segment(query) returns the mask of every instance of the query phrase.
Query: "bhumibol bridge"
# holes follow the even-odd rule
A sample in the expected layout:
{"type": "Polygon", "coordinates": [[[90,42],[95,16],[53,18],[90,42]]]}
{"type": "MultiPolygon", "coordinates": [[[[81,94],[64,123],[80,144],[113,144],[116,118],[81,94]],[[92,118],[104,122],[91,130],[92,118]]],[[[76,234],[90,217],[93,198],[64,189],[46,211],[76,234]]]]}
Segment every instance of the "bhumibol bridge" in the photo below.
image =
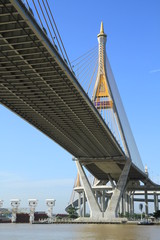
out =
{"type": "Polygon", "coordinates": [[[97,221],[102,219],[111,220],[117,217],[120,204],[125,193],[130,189],[130,191],[141,190],[145,191],[145,198],[147,204],[147,190],[156,191],[160,187],[152,182],[145,171],[133,136],[123,106],[106,53],[106,41],[107,37],[104,32],[103,23],[98,36],[98,65],[95,84],[93,89],[92,98],[88,95],[78,81],[70,63],[62,41],[57,28],[47,0],[37,1],[37,5],[33,2],[35,12],[39,19],[38,23],[31,8],[27,1],[15,0],[0,0],[0,102],[5,106],[45,134],[74,156],[78,172],[78,178],[81,183],[81,188],[84,194],[90,210],[90,218],[97,221]],[[85,169],[87,169],[94,177],[94,187],[89,183],[85,169]],[[101,194],[102,204],[100,204],[96,194],[101,194]],[[113,123],[114,127],[112,129],[109,123],[113,123]],[[110,181],[111,187],[106,186],[110,181]]]}

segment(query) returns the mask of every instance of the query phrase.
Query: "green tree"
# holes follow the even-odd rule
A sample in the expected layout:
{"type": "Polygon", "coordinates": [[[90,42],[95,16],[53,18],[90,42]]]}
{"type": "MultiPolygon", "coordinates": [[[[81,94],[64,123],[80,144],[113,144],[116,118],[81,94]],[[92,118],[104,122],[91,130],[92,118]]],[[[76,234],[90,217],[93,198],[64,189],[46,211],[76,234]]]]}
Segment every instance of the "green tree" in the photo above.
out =
{"type": "Polygon", "coordinates": [[[69,213],[69,218],[77,218],[78,217],[77,210],[79,209],[73,206],[70,206],[67,211],[68,215],[69,213]]]}
{"type": "Polygon", "coordinates": [[[153,217],[157,218],[156,219],[160,218],[160,210],[157,210],[157,211],[153,213],[153,217]]]}

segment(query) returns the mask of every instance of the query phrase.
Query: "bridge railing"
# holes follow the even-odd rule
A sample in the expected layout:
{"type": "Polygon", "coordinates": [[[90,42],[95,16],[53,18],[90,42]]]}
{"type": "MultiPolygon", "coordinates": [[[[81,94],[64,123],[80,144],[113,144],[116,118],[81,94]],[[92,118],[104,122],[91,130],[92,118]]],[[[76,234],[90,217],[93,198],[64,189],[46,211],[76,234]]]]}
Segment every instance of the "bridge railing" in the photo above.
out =
{"type": "Polygon", "coordinates": [[[68,66],[72,71],[72,67],[68,56],[65,48],[60,34],[54,18],[53,14],[51,10],[50,3],[49,4],[48,0],[29,0],[31,1],[25,0],[20,0],[24,5],[26,8],[35,19],[36,21],[42,29],[43,31],[49,39],[58,53],[60,54],[64,61],[68,66]]]}

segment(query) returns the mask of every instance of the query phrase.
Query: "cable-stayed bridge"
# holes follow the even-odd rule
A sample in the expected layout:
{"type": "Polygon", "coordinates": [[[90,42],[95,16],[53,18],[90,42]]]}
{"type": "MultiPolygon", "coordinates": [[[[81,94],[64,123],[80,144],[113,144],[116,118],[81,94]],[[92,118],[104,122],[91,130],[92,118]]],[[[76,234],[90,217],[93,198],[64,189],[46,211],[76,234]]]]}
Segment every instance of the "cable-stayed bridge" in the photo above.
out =
{"type": "MultiPolygon", "coordinates": [[[[88,96],[78,81],[70,63],[59,34],[53,31],[55,36],[53,37],[50,31],[48,36],[39,12],[34,2],[35,9],[40,20],[40,25],[37,21],[27,1],[15,0],[0,0],[0,102],[14,112],[34,126],[60,145],[74,156],[76,161],[78,172],[80,176],[86,198],[90,208],[90,216],[94,219],[99,219],[104,218],[108,219],[116,217],[120,201],[128,183],[135,183],[139,185],[139,181],[143,182],[146,190],[148,186],[153,190],[159,188],[148,177],[144,170],[123,106],[105,51],[106,37],[102,24],[100,34],[98,35],[99,45],[99,55],[98,70],[92,100],[88,96]],[[101,208],[98,203],[95,194],[90,185],[84,170],[83,165],[96,178],[95,185],[101,185],[104,193],[103,198],[103,207],[101,208]],[[118,140],[101,115],[101,110],[107,114],[112,113],[120,140],[118,140]],[[110,201],[106,200],[104,189],[105,184],[110,181],[112,185],[112,194],[110,197],[110,201]]],[[[54,20],[47,1],[38,1],[39,6],[47,26],[49,22],[51,27],[57,30],[57,27],[52,26],[54,20]],[[50,14],[49,21],[46,18],[50,14]],[[48,13],[44,14],[43,9],[48,13]]]]}

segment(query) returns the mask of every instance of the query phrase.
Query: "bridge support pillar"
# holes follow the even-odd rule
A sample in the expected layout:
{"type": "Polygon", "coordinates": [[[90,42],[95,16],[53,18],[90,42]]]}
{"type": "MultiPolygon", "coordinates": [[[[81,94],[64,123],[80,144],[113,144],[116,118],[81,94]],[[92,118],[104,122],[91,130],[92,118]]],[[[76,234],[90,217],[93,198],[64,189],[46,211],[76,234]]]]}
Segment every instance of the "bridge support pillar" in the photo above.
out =
{"type": "Polygon", "coordinates": [[[127,193],[127,211],[129,215],[130,213],[130,196],[128,191],[127,193]]]}
{"type": "Polygon", "coordinates": [[[159,202],[158,193],[157,196],[157,210],[159,210],[159,202]]]}
{"type": "Polygon", "coordinates": [[[81,192],[79,192],[78,205],[79,216],[81,217],[82,216],[81,209],[81,192]]]}
{"type": "Polygon", "coordinates": [[[83,192],[83,205],[82,212],[82,216],[85,217],[86,213],[86,201],[85,192],[83,192]]]}
{"type": "Polygon", "coordinates": [[[158,193],[157,196],[157,210],[159,210],[159,204],[158,193]]]}
{"type": "Polygon", "coordinates": [[[124,196],[122,195],[119,205],[119,212],[120,216],[124,216],[125,215],[124,202],[124,196]]]}
{"type": "Polygon", "coordinates": [[[129,191],[128,195],[128,199],[129,209],[129,215],[131,215],[131,192],[129,191]]]}
{"type": "Polygon", "coordinates": [[[145,190],[145,211],[146,217],[148,214],[148,201],[147,190],[145,190]]]}
{"type": "Polygon", "coordinates": [[[154,211],[157,212],[155,211],[159,210],[158,201],[158,196],[156,192],[154,192],[154,211]]]}
{"type": "Polygon", "coordinates": [[[125,192],[125,200],[124,198],[125,202],[125,216],[126,214],[127,213],[129,212],[128,203],[128,192],[125,192]]]}
{"type": "MultiPolygon", "coordinates": [[[[105,191],[103,188],[100,192],[92,190],[92,188],[89,182],[82,165],[78,160],[75,160],[79,175],[81,179],[81,183],[83,187],[84,191],[82,198],[82,207],[83,205],[81,217],[85,217],[85,204],[86,200],[87,200],[90,211],[90,218],[94,221],[115,221],[115,218],[119,217],[118,216],[118,208],[120,208],[120,200],[122,204],[123,200],[122,195],[127,195],[127,205],[129,209],[129,198],[128,194],[124,194],[127,182],[129,170],[130,170],[131,162],[129,159],[126,163],[119,178],[118,182],[113,191],[113,193],[111,197],[107,197],[108,202],[108,206],[106,206],[106,198],[105,191]]],[[[124,211],[122,209],[121,207],[121,211],[124,211]]],[[[123,207],[124,209],[124,204],[123,207]]]]}
{"type": "Polygon", "coordinates": [[[125,216],[125,212],[126,214],[125,209],[125,191],[122,196],[122,212],[123,216],[125,216]]]}
{"type": "Polygon", "coordinates": [[[101,207],[103,213],[105,210],[105,192],[106,191],[102,190],[101,203],[101,207]]]}
{"type": "Polygon", "coordinates": [[[134,192],[132,192],[130,196],[130,214],[133,215],[134,213],[134,192]]]}
{"type": "Polygon", "coordinates": [[[108,207],[105,212],[105,218],[109,219],[113,219],[117,217],[118,215],[118,209],[119,203],[125,188],[127,181],[129,170],[130,170],[131,162],[132,161],[128,160],[127,161],[123,169],[119,179],[117,185],[114,190],[109,204],[108,207]]]}
{"type": "Polygon", "coordinates": [[[91,187],[86,175],[82,166],[81,163],[80,164],[77,158],[76,163],[76,164],[78,171],[79,174],[81,179],[82,185],[83,186],[85,195],[90,209],[90,218],[97,220],[101,218],[102,218],[102,213],[99,206],[97,202],[94,194],[91,187]]]}

